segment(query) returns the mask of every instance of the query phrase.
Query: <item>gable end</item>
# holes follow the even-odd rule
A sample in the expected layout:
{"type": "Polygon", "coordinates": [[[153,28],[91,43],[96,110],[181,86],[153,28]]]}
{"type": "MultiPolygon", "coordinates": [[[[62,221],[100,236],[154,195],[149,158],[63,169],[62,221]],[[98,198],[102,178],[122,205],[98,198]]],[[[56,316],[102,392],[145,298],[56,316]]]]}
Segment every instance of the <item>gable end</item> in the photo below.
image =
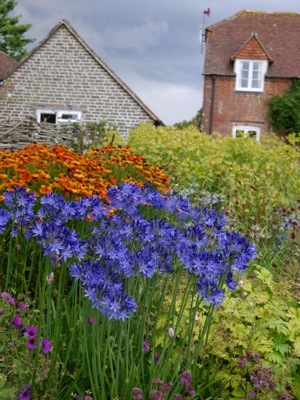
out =
{"type": "Polygon", "coordinates": [[[250,36],[250,37],[241,47],[231,58],[231,61],[235,61],[237,59],[248,59],[265,60],[269,62],[269,63],[274,62],[272,58],[268,53],[255,32],[253,32],[250,36]]]}

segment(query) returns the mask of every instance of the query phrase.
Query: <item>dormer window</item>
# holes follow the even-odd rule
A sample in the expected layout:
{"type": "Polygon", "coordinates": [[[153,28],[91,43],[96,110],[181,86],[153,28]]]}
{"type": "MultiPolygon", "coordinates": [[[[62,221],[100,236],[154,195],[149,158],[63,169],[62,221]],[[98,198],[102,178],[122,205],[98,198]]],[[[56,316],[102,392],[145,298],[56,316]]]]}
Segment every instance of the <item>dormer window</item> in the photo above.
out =
{"type": "Polygon", "coordinates": [[[242,91],[263,92],[264,88],[264,79],[268,64],[266,60],[236,59],[235,63],[236,83],[235,90],[242,91]]]}

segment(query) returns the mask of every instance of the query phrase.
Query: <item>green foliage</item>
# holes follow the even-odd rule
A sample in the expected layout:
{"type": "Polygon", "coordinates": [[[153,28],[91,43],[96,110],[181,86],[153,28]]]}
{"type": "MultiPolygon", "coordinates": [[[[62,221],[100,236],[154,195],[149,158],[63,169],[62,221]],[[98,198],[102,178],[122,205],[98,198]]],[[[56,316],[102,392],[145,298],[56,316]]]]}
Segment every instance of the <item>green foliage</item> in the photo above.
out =
{"type": "Polygon", "coordinates": [[[261,355],[260,361],[273,371],[276,378],[277,388],[279,392],[300,383],[299,377],[300,367],[299,359],[300,355],[300,302],[295,300],[289,288],[274,280],[271,273],[257,264],[252,277],[240,279],[237,292],[228,292],[225,300],[221,307],[215,311],[214,318],[210,334],[210,343],[202,350],[214,355],[220,369],[216,375],[229,379],[227,387],[231,395],[223,398],[234,399],[240,397],[232,395],[232,391],[238,387],[241,388],[241,372],[237,366],[238,358],[250,350],[261,355]]]}
{"type": "MultiPolygon", "coordinates": [[[[206,395],[220,393],[223,399],[230,400],[246,397],[244,393],[252,389],[250,380],[245,386],[245,380],[249,379],[250,370],[254,373],[260,369],[269,368],[276,383],[275,397],[269,397],[261,395],[260,399],[277,398],[279,393],[289,391],[291,396],[299,395],[298,388],[300,384],[299,374],[300,370],[300,302],[296,301],[289,288],[276,281],[268,270],[256,264],[252,274],[249,278],[244,276],[239,279],[237,292],[227,291],[226,299],[220,307],[215,309],[209,333],[209,341],[204,341],[200,351],[200,357],[201,363],[197,364],[198,380],[204,382],[204,371],[210,370],[209,386],[206,391],[206,395]],[[250,351],[254,354],[259,354],[259,362],[253,363],[252,367],[245,371],[241,370],[238,365],[239,358],[250,351]]],[[[178,287],[174,310],[173,323],[177,326],[174,341],[175,347],[179,348],[187,332],[189,332],[191,353],[196,352],[199,339],[202,335],[207,317],[207,308],[201,303],[196,304],[195,299],[184,300],[189,286],[187,279],[182,278],[182,284],[178,287]],[[187,307],[181,307],[185,302],[187,307]]],[[[169,313],[173,296],[171,292],[167,292],[164,300],[161,305],[156,324],[155,344],[157,348],[165,344],[169,313]]]]}
{"type": "Polygon", "coordinates": [[[11,17],[9,14],[13,11],[17,4],[17,0],[0,0],[0,50],[9,55],[17,61],[19,61],[25,56],[27,52],[26,48],[27,44],[32,43],[35,39],[29,39],[24,36],[31,26],[31,24],[20,24],[19,21],[20,16],[11,17]]]}
{"type": "Polygon", "coordinates": [[[174,126],[177,129],[184,129],[190,127],[194,127],[200,130],[201,125],[202,109],[202,107],[197,113],[195,117],[194,117],[190,120],[185,120],[181,122],[175,123],[174,126]]]}
{"type": "Polygon", "coordinates": [[[300,83],[298,80],[291,89],[284,94],[273,97],[269,102],[269,119],[272,125],[275,129],[277,131],[288,134],[289,133],[296,133],[300,136],[300,83]]]}
{"type": "Polygon", "coordinates": [[[72,148],[73,146],[74,150],[83,154],[87,150],[92,147],[97,148],[101,148],[107,145],[124,145],[124,142],[120,134],[116,130],[114,126],[110,124],[103,120],[98,122],[89,122],[84,125],[80,125],[77,123],[74,124],[74,130],[72,148]]]}

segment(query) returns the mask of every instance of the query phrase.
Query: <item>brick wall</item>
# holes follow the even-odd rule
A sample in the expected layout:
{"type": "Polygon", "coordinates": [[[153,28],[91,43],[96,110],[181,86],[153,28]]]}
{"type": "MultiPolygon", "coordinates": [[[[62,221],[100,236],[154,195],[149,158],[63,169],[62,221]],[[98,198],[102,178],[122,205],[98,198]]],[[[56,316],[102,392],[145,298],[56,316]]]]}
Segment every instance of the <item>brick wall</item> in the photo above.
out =
{"type": "Polygon", "coordinates": [[[153,124],[153,120],[145,111],[128,93],[91,55],[85,48],[65,27],[61,27],[23,64],[7,79],[0,89],[0,117],[16,120],[28,116],[34,116],[38,104],[43,104],[45,108],[68,109],[67,103],[72,102],[72,109],[82,111],[84,115],[84,121],[98,122],[102,119],[115,125],[124,138],[130,129],[137,127],[141,122],[153,124]]]}
{"type": "Polygon", "coordinates": [[[235,91],[235,77],[227,77],[217,76],[214,78],[210,76],[205,76],[204,83],[204,99],[203,104],[202,127],[205,132],[209,133],[212,102],[213,85],[215,85],[215,94],[213,110],[213,114],[212,133],[217,132],[223,135],[231,135],[233,126],[243,125],[250,126],[255,126],[260,128],[262,134],[268,133],[272,129],[268,122],[267,117],[268,108],[267,103],[270,98],[283,93],[291,87],[291,80],[285,79],[265,78],[264,93],[243,92],[235,91]],[[212,82],[215,78],[215,83],[212,82]]]}

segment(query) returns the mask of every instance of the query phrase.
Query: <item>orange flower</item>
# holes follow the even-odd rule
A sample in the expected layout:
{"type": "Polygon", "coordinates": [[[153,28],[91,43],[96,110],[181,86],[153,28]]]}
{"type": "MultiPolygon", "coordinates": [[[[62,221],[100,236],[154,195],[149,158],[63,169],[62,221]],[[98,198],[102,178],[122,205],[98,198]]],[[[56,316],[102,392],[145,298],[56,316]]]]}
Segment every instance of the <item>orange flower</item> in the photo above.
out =
{"type": "Polygon", "coordinates": [[[33,143],[18,151],[0,151],[0,190],[11,190],[15,186],[24,186],[38,194],[45,194],[55,189],[59,191],[67,197],[78,198],[85,196],[97,195],[107,199],[107,190],[119,182],[129,181],[142,186],[144,182],[151,182],[160,190],[169,191],[169,179],[160,168],[149,165],[140,155],[133,154],[129,146],[117,147],[109,146],[100,150],[92,149],[84,155],[74,153],[71,149],[61,146],[49,146],[45,144],[37,144],[33,143]]]}

